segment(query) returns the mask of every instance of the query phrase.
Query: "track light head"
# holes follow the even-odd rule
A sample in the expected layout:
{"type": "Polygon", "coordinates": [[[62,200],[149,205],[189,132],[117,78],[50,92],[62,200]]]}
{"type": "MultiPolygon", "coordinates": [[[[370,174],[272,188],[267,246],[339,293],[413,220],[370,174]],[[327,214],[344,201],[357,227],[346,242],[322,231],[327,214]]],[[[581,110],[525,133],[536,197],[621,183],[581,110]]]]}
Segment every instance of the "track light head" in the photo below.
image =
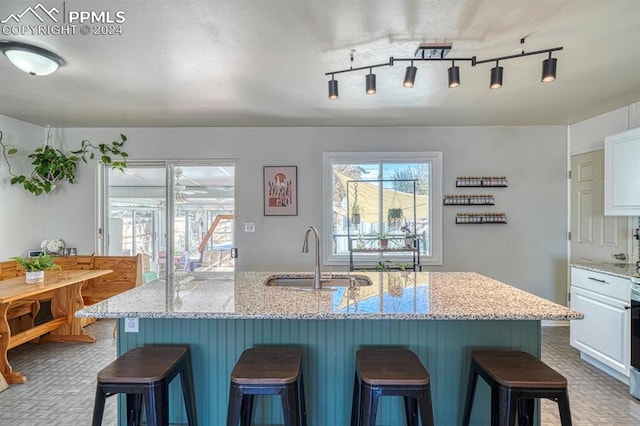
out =
{"type": "Polygon", "coordinates": [[[366,75],[366,94],[368,95],[372,95],[376,93],[376,75],[371,72],[371,70],[370,69],[370,73],[366,75]]]}
{"type": "Polygon", "coordinates": [[[543,60],[542,67],[542,73],[541,82],[546,83],[554,81],[556,78],[557,58],[552,58],[550,51],[548,59],[543,60]]]}
{"type": "Polygon", "coordinates": [[[448,69],[448,87],[451,88],[456,88],[460,86],[460,78],[459,67],[454,65],[456,64],[452,62],[452,66],[448,69]]]}
{"type": "Polygon", "coordinates": [[[328,80],[328,85],[329,99],[333,100],[338,99],[339,96],[338,91],[338,81],[333,78],[333,75],[332,78],[329,82],[328,80]]]}
{"type": "Polygon", "coordinates": [[[404,80],[403,85],[406,88],[413,88],[417,71],[417,68],[412,64],[412,65],[407,67],[404,80]]]}
{"type": "Polygon", "coordinates": [[[493,89],[498,89],[502,87],[503,77],[503,67],[499,66],[498,62],[496,60],[496,65],[495,67],[491,69],[491,73],[490,88],[493,89]]]}

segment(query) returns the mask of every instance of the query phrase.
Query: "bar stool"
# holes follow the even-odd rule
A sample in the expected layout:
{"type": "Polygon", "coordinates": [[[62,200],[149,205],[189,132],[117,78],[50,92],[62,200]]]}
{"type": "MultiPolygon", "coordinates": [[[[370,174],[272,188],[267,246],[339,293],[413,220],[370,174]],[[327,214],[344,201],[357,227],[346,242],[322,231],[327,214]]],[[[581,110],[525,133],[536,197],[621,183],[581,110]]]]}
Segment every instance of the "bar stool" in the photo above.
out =
{"type": "Polygon", "coordinates": [[[377,411],[378,399],[382,396],[403,396],[407,421],[407,425],[418,426],[418,406],[422,425],[430,426],[434,424],[431,400],[430,381],[430,376],[418,358],[412,351],[401,348],[366,348],[357,351],[351,419],[351,426],[375,426],[377,411]]]}
{"type": "Polygon", "coordinates": [[[565,378],[531,354],[521,351],[499,350],[478,350],[472,352],[471,368],[463,421],[464,426],[469,426],[478,375],[482,377],[491,387],[491,426],[511,426],[515,425],[516,414],[518,414],[518,425],[533,425],[535,399],[544,398],[550,399],[558,403],[561,422],[561,426],[572,426],[567,387],[567,382],[565,378]]]}
{"type": "Polygon", "coordinates": [[[165,426],[169,424],[168,411],[168,385],[179,373],[188,422],[188,426],[197,426],[197,422],[189,348],[184,346],[146,346],[132,349],[114,361],[98,373],[96,394],[93,415],[92,426],[101,426],[106,398],[117,393],[126,393],[127,424],[139,426],[141,419],[141,411],[143,399],[146,411],[147,424],[153,426],[165,426]]]}
{"type": "Polygon", "coordinates": [[[295,347],[271,347],[267,346],[248,349],[244,351],[231,372],[231,380],[227,422],[227,426],[237,426],[239,421],[244,426],[252,423],[254,395],[280,395],[282,402],[283,414],[285,426],[307,426],[302,370],[301,366],[302,350],[295,347]]]}

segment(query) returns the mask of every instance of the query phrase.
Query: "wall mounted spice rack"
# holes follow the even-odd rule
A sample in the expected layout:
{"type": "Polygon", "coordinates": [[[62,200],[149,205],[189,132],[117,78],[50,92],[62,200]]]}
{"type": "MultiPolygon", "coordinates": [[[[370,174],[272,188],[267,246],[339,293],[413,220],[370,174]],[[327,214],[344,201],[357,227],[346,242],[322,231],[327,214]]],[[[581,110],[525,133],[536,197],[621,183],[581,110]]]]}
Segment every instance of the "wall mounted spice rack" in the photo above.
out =
{"type": "Polygon", "coordinates": [[[494,196],[489,194],[487,195],[444,195],[443,205],[494,205],[494,196]]]}
{"type": "Polygon", "coordinates": [[[506,213],[459,213],[456,215],[455,222],[457,224],[491,224],[489,223],[498,224],[506,224],[507,222],[506,213]]]}
{"type": "Polygon", "coordinates": [[[456,177],[456,187],[507,187],[507,178],[503,176],[475,177],[456,177]]]}

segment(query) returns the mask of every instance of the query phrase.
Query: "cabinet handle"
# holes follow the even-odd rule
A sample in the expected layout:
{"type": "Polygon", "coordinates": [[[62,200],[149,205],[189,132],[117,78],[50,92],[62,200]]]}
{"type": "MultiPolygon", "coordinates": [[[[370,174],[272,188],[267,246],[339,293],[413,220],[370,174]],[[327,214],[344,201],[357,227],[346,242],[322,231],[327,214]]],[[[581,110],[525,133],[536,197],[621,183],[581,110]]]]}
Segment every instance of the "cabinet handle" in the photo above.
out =
{"type": "Polygon", "coordinates": [[[594,281],[605,284],[608,284],[608,282],[604,280],[591,277],[588,277],[588,279],[594,281]]]}
{"type": "Polygon", "coordinates": [[[629,310],[633,308],[630,306],[625,306],[624,308],[625,310],[629,310]]]}

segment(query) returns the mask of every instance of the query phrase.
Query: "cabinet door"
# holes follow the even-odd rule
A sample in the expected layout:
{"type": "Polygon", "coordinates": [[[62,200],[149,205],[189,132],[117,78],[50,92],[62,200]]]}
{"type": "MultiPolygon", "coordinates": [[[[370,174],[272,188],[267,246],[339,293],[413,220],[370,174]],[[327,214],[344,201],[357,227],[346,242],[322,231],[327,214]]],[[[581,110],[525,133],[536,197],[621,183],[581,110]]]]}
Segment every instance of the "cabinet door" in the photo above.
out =
{"type": "Polygon", "coordinates": [[[640,168],[637,161],[640,157],[640,127],[625,132],[610,136],[605,138],[605,171],[604,214],[616,216],[635,216],[640,215],[640,168]]]}
{"type": "Polygon", "coordinates": [[[627,303],[573,286],[572,291],[572,308],[584,314],[584,320],[571,321],[571,345],[586,354],[628,377],[630,360],[630,331],[628,311],[625,307],[627,303]]]}

